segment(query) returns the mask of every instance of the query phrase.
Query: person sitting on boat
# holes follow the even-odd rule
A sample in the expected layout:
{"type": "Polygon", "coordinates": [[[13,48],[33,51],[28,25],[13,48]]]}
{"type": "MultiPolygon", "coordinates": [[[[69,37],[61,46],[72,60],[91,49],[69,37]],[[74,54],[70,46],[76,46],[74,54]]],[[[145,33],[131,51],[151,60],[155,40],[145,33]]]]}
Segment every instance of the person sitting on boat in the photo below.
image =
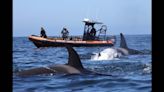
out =
{"type": "Polygon", "coordinates": [[[61,32],[63,40],[65,40],[67,37],[68,39],[69,31],[64,27],[62,31],[61,32]]]}
{"type": "Polygon", "coordinates": [[[42,26],[41,29],[40,36],[44,38],[47,38],[47,36],[45,31],[42,26]]]}

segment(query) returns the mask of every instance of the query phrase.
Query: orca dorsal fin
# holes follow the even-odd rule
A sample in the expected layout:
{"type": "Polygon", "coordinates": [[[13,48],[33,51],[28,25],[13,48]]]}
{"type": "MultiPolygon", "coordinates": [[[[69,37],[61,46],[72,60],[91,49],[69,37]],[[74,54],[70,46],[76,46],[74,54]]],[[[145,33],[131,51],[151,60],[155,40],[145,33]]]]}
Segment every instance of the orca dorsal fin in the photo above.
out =
{"type": "Polygon", "coordinates": [[[77,53],[72,47],[73,46],[66,46],[66,47],[68,51],[69,56],[68,61],[68,65],[72,66],[78,69],[83,69],[83,67],[80,59],[78,54],[77,53]]]}
{"type": "Polygon", "coordinates": [[[124,35],[121,33],[120,34],[120,47],[123,48],[128,48],[124,35]]]}

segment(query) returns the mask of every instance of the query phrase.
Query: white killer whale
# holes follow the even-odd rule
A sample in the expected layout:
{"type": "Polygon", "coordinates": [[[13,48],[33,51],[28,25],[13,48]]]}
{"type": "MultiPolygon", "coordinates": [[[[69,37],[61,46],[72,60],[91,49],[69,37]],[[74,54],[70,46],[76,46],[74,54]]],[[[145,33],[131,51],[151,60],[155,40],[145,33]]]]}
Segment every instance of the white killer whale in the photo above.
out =
{"type": "Polygon", "coordinates": [[[114,58],[118,58],[125,55],[129,55],[140,54],[145,54],[143,52],[136,50],[128,48],[124,35],[121,33],[120,34],[120,47],[118,48],[111,47],[111,48],[104,49],[104,50],[100,52],[95,54],[96,55],[91,56],[91,59],[94,60],[113,60],[114,58]]]}

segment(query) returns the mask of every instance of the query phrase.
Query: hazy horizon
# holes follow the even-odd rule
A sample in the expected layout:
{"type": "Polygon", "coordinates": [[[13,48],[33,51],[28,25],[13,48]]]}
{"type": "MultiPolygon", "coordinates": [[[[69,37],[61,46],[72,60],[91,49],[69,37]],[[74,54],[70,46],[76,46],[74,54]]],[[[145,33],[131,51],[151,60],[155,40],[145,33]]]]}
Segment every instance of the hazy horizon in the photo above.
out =
{"type": "MultiPolygon", "coordinates": [[[[108,31],[107,34],[115,35],[119,35],[121,32],[128,35],[152,34],[151,29],[151,0],[97,0],[83,0],[79,1],[73,0],[23,0],[14,0],[13,3],[13,37],[26,37],[30,35],[39,35],[40,33],[40,28],[42,27],[45,29],[48,36],[59,36],[61,31],[63,27],[66,27],[69,31],[71,36],[72,35],[82,35],[83,33],[84,24],[82,21],[85,17],[90,19],[99,21],[104,23],[108,27],[108,31]]],[[[97,27],[100,28],[100,26],[97,27]]]]}
{"type": "MultiPolygon", "coordinates": [[[[134,35],[134,36],[141,35],[151,35],[152,37],[152,34],[124,34],[125,36],[128,35],[126,36],[131,35],[131,36],[134,35]]],[[[15,37],[26,37],[31,36],[29,35],[27,36],[12,36],[15,37]]],[[[115,36],[119,36],[121,34],[114,34],[115,36]]],[[[73,36],[83,36],[81,35],[70,35],[73,36]]],[[[53,37],[57,36],[61,36],[59,35],[53,35],[53,37]]],[[[52,37],[52,35],[47,35],[50,37],[52,37]]],[[[108,35],[107,34],[107,36],[108,36],[108,35]]],[[[110,36],[110,35],[109,34],[109,36],[110,36]]]]}

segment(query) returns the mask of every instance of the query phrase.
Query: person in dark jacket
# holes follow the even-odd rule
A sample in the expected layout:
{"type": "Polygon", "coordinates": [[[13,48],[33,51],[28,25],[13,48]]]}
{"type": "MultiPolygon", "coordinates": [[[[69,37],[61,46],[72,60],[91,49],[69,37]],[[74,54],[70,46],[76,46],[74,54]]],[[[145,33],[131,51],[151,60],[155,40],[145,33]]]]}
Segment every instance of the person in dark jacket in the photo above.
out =
{"type": "Polygon", "coordinates": [[[95,37],[96,35],[96,30],[92,25],[92,28],[90,32],[91,35],[95,37]]]}
{"type": "Polygon", "coordinates": [[[67,37],[68,39],[69,31],[64,27],[62,31],[61,32],[63,40],[66,40],[67,37]]]}
{"type": "Polygon", "coordinates": [[[40,36],[44,38],[47,38],[47,36],[45,31],[42,26],[41,29],[40,36]]]}

